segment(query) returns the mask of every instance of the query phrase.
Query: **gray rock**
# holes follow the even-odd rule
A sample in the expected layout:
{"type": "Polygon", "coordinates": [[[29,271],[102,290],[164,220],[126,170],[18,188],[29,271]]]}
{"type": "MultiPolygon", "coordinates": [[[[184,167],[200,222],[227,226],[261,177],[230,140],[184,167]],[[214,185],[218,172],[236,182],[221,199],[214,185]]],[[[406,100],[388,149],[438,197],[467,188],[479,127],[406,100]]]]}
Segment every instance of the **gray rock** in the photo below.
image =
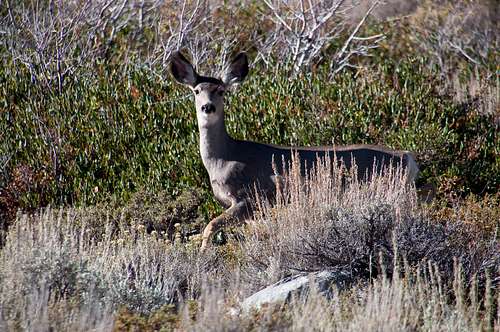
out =
{"type": "Polygon", "coordinates": [[[318,292],[329,297],[331,293],[331,286],[334,285],[340,289],[344,288],[347,283],[351,280],[350,275],[344,272],[322,271],[308,274],[301,274],[286,278],[257,292],[243,300],[241,304],[241,308],[244,312],[248,312],[254,309],[259,310],[263,305],[289,301],[292,296],[299,296],[308,292],[313,282],[318,292]]]}

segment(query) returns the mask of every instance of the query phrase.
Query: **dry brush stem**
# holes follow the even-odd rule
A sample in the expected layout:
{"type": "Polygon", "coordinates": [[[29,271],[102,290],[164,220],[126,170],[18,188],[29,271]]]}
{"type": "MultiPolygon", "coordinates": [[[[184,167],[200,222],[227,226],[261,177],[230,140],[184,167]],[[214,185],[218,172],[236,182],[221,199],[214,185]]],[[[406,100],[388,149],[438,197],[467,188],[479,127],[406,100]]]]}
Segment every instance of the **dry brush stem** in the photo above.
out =
{"type": "Polygon", "coordinates": [[[61,91],[67,76],[73,74],[80,64],[84,62],[87,58],[92,56],[89,46],[91,42],[91,36],[86,37],[79,34],[85,27],[85,16],[90,8],[90,1],[84,2],[79,5],[52,1],[47,4],[37,1],[33,1],[13,7],[9,4],[10,27],[7,31],[9,36],[8,41],[13,61],[22,64],[29,70],[33,83],[39,83],[46,88],[54,88],[61,91]]]}
{"type": "Polygon", "coordinates": [[[215,75],[223,70],[232,51],[244,45],[258,47],[257,61],[268,63],[273,57],[294,75],[323,60],[331,62],[332,74],[348,66],[353,66],[354,57],[368,55],[384,36],[379,34],[365,37],[359,36],[360,30],[379,2],[375,0],[343,43],[342,47],[332,56],[323,54],[327,47],[342,37],[350,27],[348,13],[353,7],[344,0],[304,0],[292,2],[266,0],[265,4],[269,10],[270,18],[265,12],[254,18],[261,23],[271,18],[274,28],[259,33],[257,26],[247,27],[242,31],[238,24],[240,17],[233,17],[230,23],[223,23],[218,17],[221,11],[234,10],[246,5],[226,4],[204,0],[118,0],[73,0],[69,1],[53,0],[46,2],[35,0],[19,3],[8,0],[6,13],[1,19],[0,32],[7,37],[3,42],[14,62],[27,68],[31,75],[33,83],[61,92],[68,77],[88,73],[81,68],[90,67],[99,61],[106,61],[117,55],[123,63],[137,58],[160,77],[156,70],[165,66],[174,51],[185,48],[192,54],[194,64],[206,63],[215,75]],[[113,54],[119,46],[120,54],[113,54]],[[241,41],[241,32],[247,36],[241,41]]]}
{"type": "Polygon", "coordinates": [[[191,62],[198,70],[213,76],[221,76],[232,57],[232,52],[240,47],[251,41],[241,40],[239,22],[239,16],[232,17],[227,23],[223,16],[229,14],[237,15],[240,8],[246,5],[236,2],[227,2],[200,0],[191,1],[184,0],[182,1],[173,1],[172,8],[166,6],[161,15],[157,33],[158,41],[146,60],[152,68],[161,63],[161,68],[166,68],[172,53],[184,48],[191,56],[191,62]]]}
{"type": "MultiPolygon", "coordinates": [[[[67,77],[86,73],[82,68],[93,66],[98,60],[107,60],[117,40],[126,28],[128,49],[125,53],[134,53],[139,50],[134,48],[134,43],[138,43],[144,36],[145,29],[157,29],[161,21],[157,13],[161,7],[166,5],[164,0],[119,0],[100,0],[96,1],[84,0],[58,1],[52,0],[48,2],[34,0],[15,4],[7,0],[7,16],[2,18],[2,33],[8,36],[5,40],[6,47],[10,52],[12,61],[24,66],[29,70],[33,82],[51,90],[62,92],[67,77]]],[[[180,36],[173,36],[182,42],[184,33],[191,28],[185,23],[180,26],[180,36]]],[[[126,58],[127,54],[121,54],[126,58]]]]}
{"type": "MultiPolygon", "coordinates": [[[[163,8],[158,23],[155,27],[155,32],[157,36],[157,42],[146,60],[154,67],[157,63],[165,67],[174,51],[178,50],[185,47],[190,43],[196,46],[201,43],[201,35],[196,33],[201,28],[209,25],[209,15],[205,15],[209,9],[208,2],[203,0],[189,1],[186,0],[182,1],[173,1],[163,8]]],[[[193,55],[193,62],[196,65],[203,56],[194,50],[191,50],[193,55]]]]}

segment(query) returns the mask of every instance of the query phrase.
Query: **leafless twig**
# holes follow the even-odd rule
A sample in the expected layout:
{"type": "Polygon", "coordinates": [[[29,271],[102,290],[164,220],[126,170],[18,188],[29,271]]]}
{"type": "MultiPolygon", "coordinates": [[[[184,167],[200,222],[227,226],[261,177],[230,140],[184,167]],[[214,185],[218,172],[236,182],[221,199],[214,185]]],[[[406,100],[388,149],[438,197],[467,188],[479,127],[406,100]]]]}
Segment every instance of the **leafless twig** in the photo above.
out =
{"type": "Polygon", "coordinates": [[[131,40],[139,39],[143,28],[150,23],[153,18],[152,13],[165,1],[161,0],[119,0],[53,0],[47,1],[33,0],[29,2],[13,3],[7,1],[7,10],[8,24],[3,23],[7,41],[13,63],[26,67],[31,74],[32,82],[38,84],[47,89],[62,92],[67,77],[73,75],[84,66],[91,65],[97,60],[105,58],[117,36],[126,26],[131,32],[131,40]]]}
{"type": "Polygon", "coordinates": [[[302,0],[298,1],[270,0],[263,0],[271,14],[275,30],[267,34],[261,44],[257,61],[262,61],[267,64],[269,58],[273,57],[278,59],[286,67],[290,68],[290,72],[294,76],[314,64],[327,59],[332,61],[331,66],[335,73],[347,66],[353,66],[350,62],[353,55],[368,55],[368,51],[373,48],[385,37],[381,34],[365,37],[358,36],[360,29],[365,23],[367,18],[378,5],[379,1],[374,1],[361,20],[351,33],[341,49],[331,57],[324,54],[326,50],[335,40],[339,40],[344,32],[349,28],[345,14],[352,10],[354,6],[348,5],[346,0],[302,0]]]}

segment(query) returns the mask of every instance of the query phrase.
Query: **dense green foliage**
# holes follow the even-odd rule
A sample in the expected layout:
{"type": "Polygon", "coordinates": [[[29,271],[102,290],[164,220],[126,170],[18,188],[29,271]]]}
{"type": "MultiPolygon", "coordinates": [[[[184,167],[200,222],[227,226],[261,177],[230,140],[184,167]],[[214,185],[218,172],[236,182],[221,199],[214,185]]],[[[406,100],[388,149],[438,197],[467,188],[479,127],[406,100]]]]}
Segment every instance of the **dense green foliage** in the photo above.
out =
{"type": "MultiPolygon", "coordinates": [[[[101,64],[94,77],[74,78],[61,95],[39,90],[31,84],[29,74],[7,67],[0,70],[0,131],[3,135],[0,150],[6,165],[2,179],[3,203],[26,209],[47,205],[74,204],[93,204],[112,195],[119,199],[125,199],[140,188],[155,190],[163,189],[175,196],[184,188],[193,187],[202,189],[206,197],[210,198],[207,178],[197,151],[198,135],[193,103],[189,90],[174,83],[166,73],[162,80],[146,69],[101,64]]],[[[384,144],[394,148],[414,151],[423,171],[421,181],[430,181],[440,184],[450,182],[455,193],[480,193],[497,191],[500,181],[500,144],[493,115],[480,114],[473,101],[460,105],[436,91],[437,81],[435,73],[428,71],[422,58],[407,58],[397,64],[390,60],[380,60],[371,71],[344,72],[329,81],[327,73],[320,68],[313,74],[293,80],[264,72],[259,68],[253,68],[249,79],[228,97],[226,111],[228,131],[236,138],[288,145],[349,144],[363,143],[384,144]]],[[[206,207],[213,212],[214,203],[211,199],[206,207]]]]}

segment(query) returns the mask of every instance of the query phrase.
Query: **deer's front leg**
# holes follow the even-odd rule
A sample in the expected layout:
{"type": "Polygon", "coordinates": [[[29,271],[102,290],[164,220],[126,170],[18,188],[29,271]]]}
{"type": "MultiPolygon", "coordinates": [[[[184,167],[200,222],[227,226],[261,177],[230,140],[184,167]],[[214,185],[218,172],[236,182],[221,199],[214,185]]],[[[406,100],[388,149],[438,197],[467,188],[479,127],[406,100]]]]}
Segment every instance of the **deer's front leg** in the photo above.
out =
{"type": "Polygon", "coordinates": [[[244,217],[248,214],[249,210],[248,206],[247,201],[243,200],[244,201],[234,201],[231,206],[223,213],[219,216],[210,221],[203,231],[203,239],[201,249],[203,251],[211,244],[212,236],[219,230],[229,224],[237,222],[241,222],[244,217]]]}

